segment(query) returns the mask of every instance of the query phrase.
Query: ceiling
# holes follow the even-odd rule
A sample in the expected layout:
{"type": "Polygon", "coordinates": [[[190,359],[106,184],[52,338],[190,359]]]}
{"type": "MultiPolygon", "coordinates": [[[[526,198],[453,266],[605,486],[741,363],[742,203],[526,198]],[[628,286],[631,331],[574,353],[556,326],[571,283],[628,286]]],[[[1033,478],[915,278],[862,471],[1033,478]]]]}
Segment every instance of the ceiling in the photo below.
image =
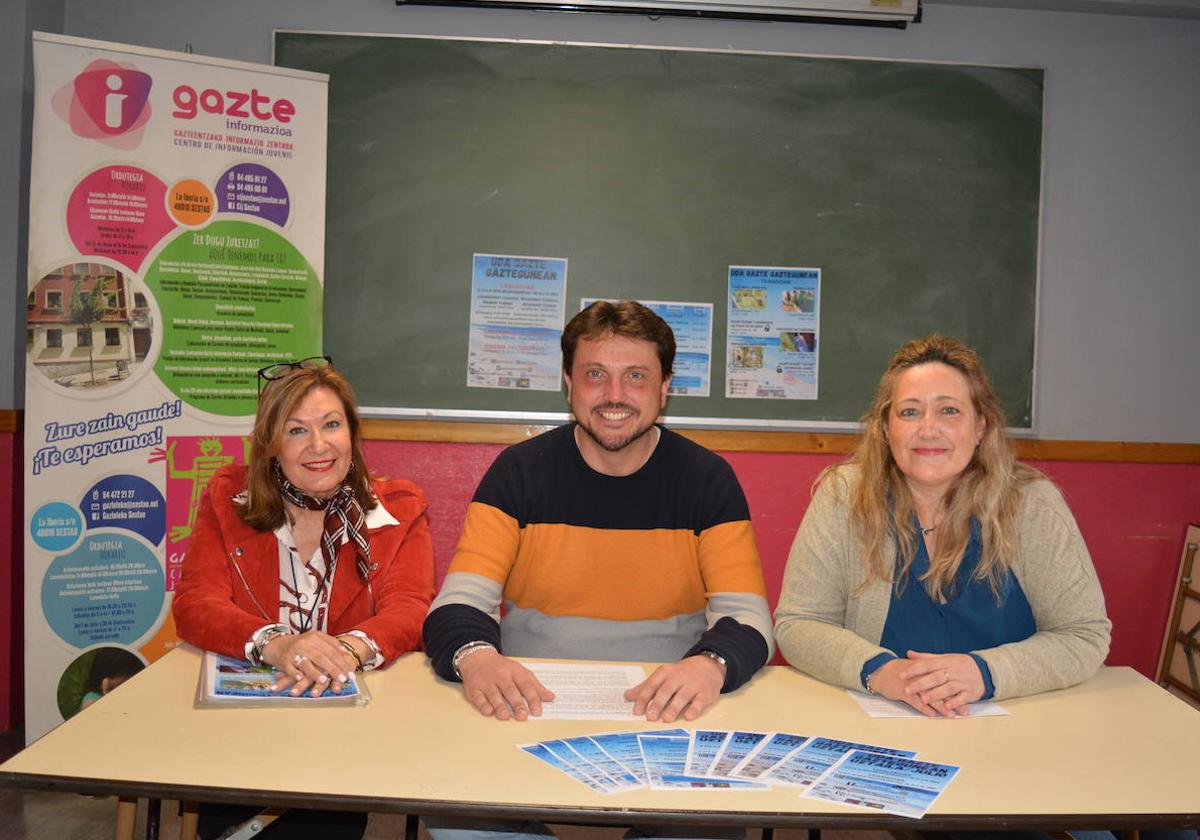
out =
{"type": "Polygon", "coordinates": [[[1200,19],[1200,0],[922,0],[926,5],[946,5],[1029,9],[1053,11],[1135,15],[1139,16],[1200,19]]]}

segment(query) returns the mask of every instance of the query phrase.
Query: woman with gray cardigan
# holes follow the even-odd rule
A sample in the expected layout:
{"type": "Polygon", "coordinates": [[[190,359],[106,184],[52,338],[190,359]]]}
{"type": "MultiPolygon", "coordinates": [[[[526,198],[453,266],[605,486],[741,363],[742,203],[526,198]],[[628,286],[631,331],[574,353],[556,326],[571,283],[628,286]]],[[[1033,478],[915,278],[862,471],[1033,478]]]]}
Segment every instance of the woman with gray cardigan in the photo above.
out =
{"type": "Polygon", "coordinates": [[[976,353],[955,339],[932,336],[904,344],[890,361],[864,425],[863,439],[849,462],[823,471],[790,553],[774,622],[780,650],[792,665],[821,680],[904,701],[927,716],[966,716],[970,702],[1024,695],[1070,686],[1090,677],[1107,657],[1111,628],[1097,576],[1077,525],[1056,487],[1039,472],[1014,461],[999,403],[976,353]]]}

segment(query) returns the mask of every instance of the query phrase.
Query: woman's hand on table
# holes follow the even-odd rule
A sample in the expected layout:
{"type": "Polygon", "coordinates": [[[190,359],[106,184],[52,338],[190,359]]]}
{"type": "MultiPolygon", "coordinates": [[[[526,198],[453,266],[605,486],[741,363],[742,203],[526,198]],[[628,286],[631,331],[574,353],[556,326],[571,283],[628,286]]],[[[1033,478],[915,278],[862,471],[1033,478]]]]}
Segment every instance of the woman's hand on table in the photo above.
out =
{"type": "Polygon", "coordinates": [[[311,631],[301,634],[287,634],[274,637],[261,650],[261,659],[281,673],[272,690],[277,691],[290,690],[291,695],[298,696],[307,690],[314,698],[329,688],[338,694],[351,679],[358,663],[336,638],[320,631],[311,631]]]}
{"type": "Polygon", "coordinates": [[[876,670],[870,677],[870,687],[876,694],[906,703],[926,716],[935,717],[940,715],[949,718],[969,715],[969,704],[980,700],[984,691],[983,679],[975,660],[967,654],[932,654],[908,650],[907,658],[890,660],[876,670]]]}
{"type": "Polygon", "coordinates": [[[919,695],[908,695],[906,681],[902,675],[912,663],[909,659],[896,658],[886,662],[875,670],[868,678],[868,684],[871,692],[889,699],[906,703],[926,716],[937,716],[937,711],[922,701],[919,695]]]}
{"type": "Polygon", "coordinates": [[[936,654],[908,651],[908,659],[902,660],[908,666],[899,673],[905,695],[902,699],[919,709],[924,706],[946,717],[965,716],[969,714],[969,704],[981,699],[985,689],[982,674],[974,658],[967,654],[936,654]]]}

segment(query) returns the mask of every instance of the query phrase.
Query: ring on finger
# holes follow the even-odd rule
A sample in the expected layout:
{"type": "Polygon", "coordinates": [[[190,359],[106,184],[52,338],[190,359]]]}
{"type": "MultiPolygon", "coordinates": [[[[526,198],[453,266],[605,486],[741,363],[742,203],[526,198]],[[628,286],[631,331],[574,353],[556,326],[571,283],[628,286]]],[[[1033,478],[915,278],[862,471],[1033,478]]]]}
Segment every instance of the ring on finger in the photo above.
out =
{"type": "Polygon", "coordinates": [[[297,653],[293,658],[293,665],[298,668],[308,659],[304,654],[297,653]]]}
{"type": "Polygon", "coordinates": [[[943,684],[948,683],[950,678],[950,676],[948,670],[944,670],[943,673],[944,678],[943,680],[943,684]]]}

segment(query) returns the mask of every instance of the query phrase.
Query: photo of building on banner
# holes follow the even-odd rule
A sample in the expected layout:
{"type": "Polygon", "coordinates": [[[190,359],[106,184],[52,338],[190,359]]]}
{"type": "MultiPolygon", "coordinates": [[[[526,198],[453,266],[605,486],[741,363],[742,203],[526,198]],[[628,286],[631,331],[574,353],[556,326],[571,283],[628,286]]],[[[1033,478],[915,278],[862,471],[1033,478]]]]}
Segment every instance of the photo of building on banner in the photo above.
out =
{"type": "Polygon", "coordinates": [[[730,398],[775,399],[816,399],[818,395],[820,286],[821,269],[748,266],[730,266],[728,276],[729,290],[725,397],[730,398]]]}
{"type": "Polygon", "coordinates": [[[26,604],[26,657],[27,737],[31,740],[103,696],[177,643],[169,607],[198,502],[211,475],[224,464],[241,462],[257,401],[258,368],[322,352],[327,78],[316,74],[35,32],[33,47],[35,79],[27,292],[26,373],[26,604]]]}

